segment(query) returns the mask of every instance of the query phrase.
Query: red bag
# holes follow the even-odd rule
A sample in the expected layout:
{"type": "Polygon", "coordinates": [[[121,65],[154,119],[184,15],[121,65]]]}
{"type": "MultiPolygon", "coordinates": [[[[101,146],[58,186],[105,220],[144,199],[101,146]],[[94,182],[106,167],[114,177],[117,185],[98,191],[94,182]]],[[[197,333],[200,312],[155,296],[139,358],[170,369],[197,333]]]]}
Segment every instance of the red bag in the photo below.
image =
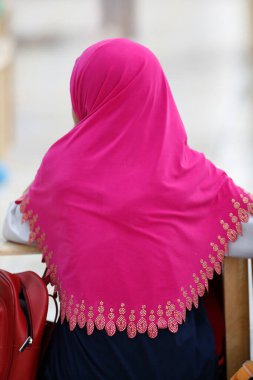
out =
{"type": "Polygon", "coordinates": [[[0,269],[0,380],[32,380],[36,378],[41,352],[41,344],[44,332],[48,307],[48,293],[45,281],[35,273],[31,271],[13,274],[0,269]]]}

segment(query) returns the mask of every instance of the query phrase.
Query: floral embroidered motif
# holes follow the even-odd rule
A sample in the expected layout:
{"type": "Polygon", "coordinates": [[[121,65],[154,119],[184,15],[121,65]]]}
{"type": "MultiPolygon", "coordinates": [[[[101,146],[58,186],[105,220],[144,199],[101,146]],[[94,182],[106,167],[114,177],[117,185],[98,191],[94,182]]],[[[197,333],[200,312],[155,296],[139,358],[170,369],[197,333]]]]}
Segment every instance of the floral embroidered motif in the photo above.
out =
{"type": "MultiPolygon", "coordinates": [[[[184,288],[183,286],[181,289],[183,297],[185,297],[186,307],[189,311],[192,309],[192,301],[191,297],[188,296],[188,293],[184,288]]],[[[167,311],[166,314],[168,317],[167,311]]]]}
{"type": "Polygon", "coordinates": [[[79,310],[79,304],[77,304],[71,317],[70,318],[69,323],[70,331],[73,331],[76,326],[77,322],[77,317],[79,310]]]}
{"type": "Polygon", "coordinates": [[[94,329],[94,325],[93,318],[94,314],[93,311],[93,307],[91,306],[90,305],[88,314],[87,327],[87,334],[90,335],[93,333],[94,329]]]}
{"type": "Polygon", "coordinates": [[[207,276],[203,270],[201,268],[200,272],[200,275],[204,283],[205,288],[208,290],[208,281],[207,276]]]}
{"type": "Polygon", "coordinates": [[[159,317],[157,323],[158,328],[162,329],[167,328],[167,323],[164,317],[163,318],[164,311],[163,313],[162,306],[160,305],[158,305],[158,309],[157,314],[159,317]]]}
{"type": "Polygon", "coordinates": [[[147,323],[146,318],[144,318],[146,315],[146,307],[147,306],[143,305],[141,310],[140,313],[141,317],[138,321],[137,324],[137,331],[140,333],[145,333],[147,329],[147,323]]]}
{"type": "Polygon", "coordinates": [[[85,310],[84,302],[83,299],[80,307],[80,312],[77,318],[77,322],[79,327],[82,328],[85,326],[86,320],[84,312],[85,310]]]}
{"type": "Polygon", "coordinates": [[[248,222],[249,217],[248,212],[244,209],[240,207],[240,203],[235,201],[236,200],[232,199],[232,204],[233,202],[234,207],[238,212],[239,219],[243,222],[248,222]]]}
{"type": "Polygon", "coordinates": [[[177,299],[178,304],[181,310],[182,320],[182,322],[185,321],[186,317],[186,309],[184,303],[179,299],[177,299]]]}
{"type": "Polygon", "coordinates": [[[174,312],[175,321],[176,320],[178,324],[182,324],[183,320],[181,312],[182,311],[176,310],[174,312]]]}
{"type": "Polygon", "coordinates": [[[119,312],[120,316],[118,318],[116,322],[116,325],[119,331],[124,331],[126,327],[127,324],[124,315],[126,311],[124,303],[122,303],[120,309],[119,307],[119,312]]]}
{"type": "Polygon", "coordinates": [[[240,235],[242,235],[242,228],[241,223],[242,222],[238,221],[238,217],[236,216],[232,213],[229,214],[229,215],[232,221],[235,225],[237,233],[240,235]]]}
{"type": "Polygon", "coordinates": [[[116,331],[116,327],[114,322],[113,320],[115,316],[114,311],[113,313],[114,309],[112,308],[110,309],[110,313],[108,314],[109,322],[108,321],[105,327],[105,329],[108,335],[110,336],[114,335],[116,331]]]}
{"type": "Polygon", "coordinates": [[[168,328],[171,332],[176,333],[178,330],[178,324],[174,318],[170,317],[169,316],[168,323],[168,328]]]}
{"type": "MultiPolygon", "coordinates": [[[[73,296],[72,294],[69,300],[68,305],[66,308],[66,317],[67,321],[69,321],[71,316],[71,307],[73,303],[73,296]]],[[[50,275],[51,277],[51,274],[50,275]]]]}
{"type": "Polygon", "coordinates": [[[166,314],[168,317],[172,315],[172,314],[175,309],[175,305],[170,302],[169,300],[166,305],[166,314]]]}
{"type": "MultiPolygon", "coordinates": [[[[241,197],[244,204],[247,204],[247,208],[249,213],[253,214],[253,203],[249,202],[249,199],[245,196],[242,194],[240,194],[240,198],[241,197]]],[[[249,194],[250,199],[253,200],[253,198],[251,194],[249,194]]]]}
{"type": "Polygon", "coordinates": [[[151,338],[155,338],[158,334],[158,330],[156,324],[153,322],[155,321],[154,310],[151,310],[150,313],[149,320],[150,322],[148,326],[148,336],[151,338]]]}
{"type": "Polygon", "coordinates": [[[237,240],[237,232],[233,229],[230,228],[228,223],[225,223],[224,220],[221,220],[220,222],[224,229],[227,233],[227,236],[229,240],[233,242],[237,240]]]}
{"type": "Polygon", "coordinates": [[[205,291],[205,287],[204,286],[200,281],[198,276],[194,273],[193,274],[193,279],[197,287],[197,291],[199,296],[203,296],[205,291]]]}
{"type": "Polygon", "coordinates": [[[193,304],[197,309],[198,305],[198,298],[203,296],[208,286],[208,280],[212,280],[214,271],[221,274],[221,264],[225,255],[228,251],[228,240],[233,242],[237,240],[238,236],[242,235],[242,223],[248,222],[249,218],[249,214],[253,214],[253,196],[250,194],[240,194],[241,203],[232,198],[233,211],[228,214],[228,220],[220,220],[220,223],[225,233],[225,236],[217,235],[217,242],[210,242],[210,252],[206,260],[200,259],[200,272],[192,274],[192,285],[181,287],[182,299],[177,299],[176,305],[169,300],[167,300],[165,305],[157,304],[157,309],[147,310],[146,305],[141,305],[140,310],[131,310],[129,316],[126,303],[120,303],[116,316],[113,308],[108,308],[109,312],[106,318],[104,301],[100,300],[98,307],[94,308],[94,306],[85,304],[85,300],[79,300],[79,303],[74,303],[74,295],[67,295],[61,284],[58,274],[57,265],[52,262],[53,254],[46,243],[46,235],[38,224],[39,220],[38,214],[34,214],[32,210],[28,208],[29,202],[29,196],[25,196],[20,205],[20,210],[22,213],[22,222],[29,221],[30,233],[29,239],[30,243],[36,240],[38,245],[41,250],[43,260],[47,266],[47,273],[50,277],[51,284],[55,286],[55,291],[58,291],[61,305],[60,316],[61,324],[65,319],[68,321],[70,330],[74,330],[77,325],[81,328],[86,327],[88,336],[93,333],[95,326],[99,330],[105,329],[108,335],[111,336],[115,334],[116,330],[121,331],[126,330],[129,337],[134,338],[137,333],[147,333],[150,338],[155,338],[158,334],[158,329],[163,329],[167,328],[173,333],[178,332],[178,325],[185,321],[186,315],[186,309],[191,310],[193,304]]]}
{"type": "Polygon", "coordinates": [[[102,330],[105,326],[105,319],[103,314],[104,310],[103,301],[100,301],[100,306],[98,308],[99,315],[97,316],[95,320],[95,324],[98,330],[102,330]]]}
{"type": "Polygon", "coordinates": [[[131,310],[131,313],[129,317],[130,322],[129,323],[127,327],[127,333],[130,338],[134,338],[136,335],[137,329],[135,323],[134,324],[135,319],[134,310],[131,310]]]}

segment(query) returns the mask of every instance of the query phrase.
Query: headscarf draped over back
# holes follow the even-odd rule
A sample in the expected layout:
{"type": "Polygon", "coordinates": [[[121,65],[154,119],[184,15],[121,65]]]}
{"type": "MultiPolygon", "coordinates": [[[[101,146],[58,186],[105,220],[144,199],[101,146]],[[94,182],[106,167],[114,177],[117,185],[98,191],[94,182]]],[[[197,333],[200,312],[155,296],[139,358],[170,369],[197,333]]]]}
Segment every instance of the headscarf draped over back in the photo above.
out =
{"type": "Polygon", "coordinates": [[[71,329],[86,326],[88,334],[92,334],[94,327],[107,330],[108,336],[125,329],[129,337],[146,332],[153,338],[157,336],[159,328],[167,328],[174,333],[186,318],[186,310],[198,305],[198,297],[203,295],[214,272],[221,273],[221,263],[228,248],[228,241],[235,241],[242,233],[242,222],[246,222],[253,211],[253,197],[234,184],[224,171],[217,169],[204,155],[193,150],[187,144],[187,136],[168,83],[160,64],[154,54],[144,46],[126,39],[108,39],[92,45],[77,59],[72,74],[70,87],[73,110],[80,121],[66,134],[52,145],[44,156],[33,183],[22,201],[23,220],[30,220],[30,241],[36,240],[41,249],[51,282],[59,293],[61,305],[61,322],[66,318],[71,329]]]}

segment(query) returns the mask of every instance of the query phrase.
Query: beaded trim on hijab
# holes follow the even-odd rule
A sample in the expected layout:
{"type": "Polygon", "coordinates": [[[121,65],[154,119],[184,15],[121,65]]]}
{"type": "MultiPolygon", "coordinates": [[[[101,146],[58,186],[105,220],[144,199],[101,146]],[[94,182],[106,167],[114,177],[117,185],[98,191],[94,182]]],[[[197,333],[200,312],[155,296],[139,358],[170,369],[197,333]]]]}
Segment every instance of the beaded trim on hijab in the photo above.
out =
{"type": "Polygon", "coordinates": [[[53,253],[48,246],[46,242],[46,234],[41,229],[39,225],[39,217],[29,207],[29,196],[24,196],[21,202],[20,209],[23,215],[22,222],[29,221],[30,231],[29,243],[36,241],[38,246],[41,250],[43,256],[43,260],[47,266],[47,274],[49,274],[51,283],[59,294],[61,309],[61,324],[65,319],[68,321],[70,330],[74,330],[76,326],[83,328],[86,326],[87,334],[91,336],[95,327],[99,330],[105,329],[108,335],[111,336],[115,334],[116,330],[121,331],[126,330],[128,337],[133,338],[139,333],[147,333],[150,338],[155,338],[158,334],[158,330],[168,328],[170,332],[177,333],[179,324],[182,324],[186,317],[186,309],[191,310],[193,304],[197,309],[198,305],[198,297],[202,297],[208,288],[208,281],[213,278],[214,270],[217,274],[221,274],[221,264],[225,255],[228,251],[228,241],[235,242],[242,233],[242,222],[247,223],[249,219],[249,215],[253,213],[253,196],[250,194],[240,194],[241,200],[231,199],[231,211],[228,216],[216,222],[221,224],[224,230],[224,236],[218,236],[216,243],[210,241],[210,248],[211,252],[208,257],[210,261],[200,260],[202,269],[197,273],[192,273],[192,284],[187,288],[181,287],[182,298],[177,300],[177,304],[174,304],[168,300],[165,305],[158,304],[156,310],[147,310],[146,305],[140,305],[139,310],[130,310],[128,306],[123,302],[119,304],[118,311],[106,305],[110,313],[105,314],[105,306],[103,300],[99,300],[99,305],[96,309],[94,305],[86,305],[85,300],[81,299],[79,303],[73,304],[74,294],[68,295],[63,288],[58,276],[58,272],[57,265],[52,263],[53,253]]]}

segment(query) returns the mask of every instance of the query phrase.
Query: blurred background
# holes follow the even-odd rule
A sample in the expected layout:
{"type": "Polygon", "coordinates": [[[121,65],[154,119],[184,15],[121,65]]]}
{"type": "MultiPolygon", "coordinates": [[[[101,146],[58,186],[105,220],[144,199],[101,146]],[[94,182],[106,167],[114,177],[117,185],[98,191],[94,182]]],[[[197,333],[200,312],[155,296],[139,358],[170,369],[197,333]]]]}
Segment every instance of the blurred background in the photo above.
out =
{"type": "MultiPolygon", "coordinates": [[[[0,227],[9,203],[20,195],[32,180],[44,154],[50,145],[73,126],[69,93],[69,80],[74,61],[88,45],[102,39],[110,37],[128,37],[147,46],[155,52],[161,62],[166,73],[187,131],[190,145],[203,153],[218,166],[223,168],[236,182],[249,191],[253,189],[252,163],[253,130],[252,126],[253,114],[252,102],[253,98],[253,2],[249,0],[158,0],[154,1],[144,0],[8,0],[0,0],[0,227]]],[[[33,256],[29,255],[24,258],[0,258],[1,266],[13,271],[32,268],[41,273],[40,255],[33,256]]]]}

